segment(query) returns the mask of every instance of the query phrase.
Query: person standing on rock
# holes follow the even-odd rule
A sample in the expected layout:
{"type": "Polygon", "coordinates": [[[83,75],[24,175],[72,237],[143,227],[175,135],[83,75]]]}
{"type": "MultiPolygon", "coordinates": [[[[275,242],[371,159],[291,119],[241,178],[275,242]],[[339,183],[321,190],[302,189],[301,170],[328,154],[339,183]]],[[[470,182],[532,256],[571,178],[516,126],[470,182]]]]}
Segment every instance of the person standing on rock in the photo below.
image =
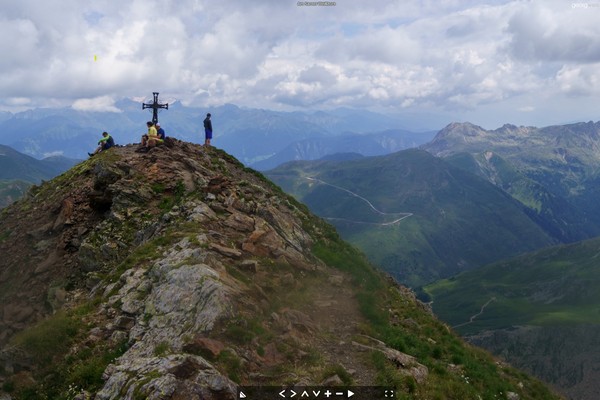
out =
{"type": "Polygon", "coordinates": [[[207,112],[207,115],[203,122],[205,131],[205,141],[204,145],[208,147],[210,146],[212,137],[213,127],[212,129],[211,114],[207,112]]]}

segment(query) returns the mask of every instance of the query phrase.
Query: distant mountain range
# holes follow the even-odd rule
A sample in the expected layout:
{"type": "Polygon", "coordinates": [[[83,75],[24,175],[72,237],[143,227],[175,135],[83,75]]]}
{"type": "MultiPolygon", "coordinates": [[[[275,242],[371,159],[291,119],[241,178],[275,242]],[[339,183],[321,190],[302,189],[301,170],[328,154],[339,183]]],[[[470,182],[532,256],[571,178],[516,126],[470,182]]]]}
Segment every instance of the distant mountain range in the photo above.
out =
{"type": "MultiPolygon", "coordinates": [[[[159,114],[159,119],[168,136],[196,143],[203,142],[204,135],[202,122],[207,112],[211,112],[215,134],[214,141],[215,146],[225,149],[247,165],[260,169],[271,168],[283,162],[300,159],[314,159],[338,152],[355,152],[365,155],[384,154],[425,143],[433,137],[433,132],[417,133],[406,131],[401,119],[371,112],[342,109],[325,112],[282,112],[258,109],[244,109],[230,104],[210,109],[191,108],[175,102],[159,114]]],[[[15,114],[6,113],[0,116],[0,142],[28,155],[38,158],[57,154],[72,158],[84,158],[87,152],[92,150],[103,131],[109,131],[118,144],[137,143],[145,130],[145,122],[151,118],[151,113],[142,110],[141,103],[130,100],[121,100],[114,105],[122,112],[101,112],[81,111],[70,108],[30,110],[15,114]]]]}
{"type": "Polygon", "coordinates": [[[272,156],[265,160],[254,163],[252,167],[259,170],[266,170],[274,168],[288,161],[297,160],[317,160],[340,153],[344,154],[353,153],[367,156],[384,155],[405,149],[414,148],[426,143],[434,137],[435,132],[416,133],[403,130],[388,130],[367,134],[349,134],[333,137],[307,139],[294,142],[272,156]]]}

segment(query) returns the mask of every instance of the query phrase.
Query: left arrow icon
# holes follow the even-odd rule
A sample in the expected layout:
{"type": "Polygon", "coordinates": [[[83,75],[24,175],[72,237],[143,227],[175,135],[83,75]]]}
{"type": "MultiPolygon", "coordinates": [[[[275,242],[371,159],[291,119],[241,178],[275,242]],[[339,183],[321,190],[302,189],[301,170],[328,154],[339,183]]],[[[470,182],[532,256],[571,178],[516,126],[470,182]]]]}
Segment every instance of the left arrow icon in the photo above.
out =
{"type": "Polygon", "coordinates": [[[287,397],[285,395],[285,391],[287,391],[285,389],[283,390],[280,392],[279,391],[279,396],[283,397],[283,398],[287,397]]]}

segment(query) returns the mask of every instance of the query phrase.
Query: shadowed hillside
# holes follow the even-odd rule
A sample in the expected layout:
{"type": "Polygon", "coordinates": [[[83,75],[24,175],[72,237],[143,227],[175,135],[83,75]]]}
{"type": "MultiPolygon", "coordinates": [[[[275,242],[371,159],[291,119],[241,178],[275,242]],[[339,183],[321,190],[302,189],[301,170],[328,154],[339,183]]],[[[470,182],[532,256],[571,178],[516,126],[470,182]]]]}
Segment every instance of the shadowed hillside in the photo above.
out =
{"type": "Polygon", "coordinates": [[[428,286],[426,290],[430,295],[436,313],[472,342],[485,347],[543,379],[558,386],[573,398],[597,398],[600,394],[596,365],[600,359],[600,354],[597,350],[600,336],[600,315],[598,311],[600,301],[598,257],[600,249],[600,238],[583,242],[555,247],[506,261],[486,266],[428,286]]]}

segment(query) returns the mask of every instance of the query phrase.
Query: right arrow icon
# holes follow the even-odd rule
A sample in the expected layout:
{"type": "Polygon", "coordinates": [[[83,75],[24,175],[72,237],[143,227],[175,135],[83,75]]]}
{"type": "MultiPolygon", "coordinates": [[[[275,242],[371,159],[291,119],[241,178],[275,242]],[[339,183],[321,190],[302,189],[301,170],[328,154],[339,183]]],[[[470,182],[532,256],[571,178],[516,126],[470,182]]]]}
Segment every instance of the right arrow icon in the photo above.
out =
{"type": "Polygon", "coordinates": [[[347,396],[348,398],[352,397],[354,394],[354,392],[353,392],[349,390],[348,389],[347,396]]]}

